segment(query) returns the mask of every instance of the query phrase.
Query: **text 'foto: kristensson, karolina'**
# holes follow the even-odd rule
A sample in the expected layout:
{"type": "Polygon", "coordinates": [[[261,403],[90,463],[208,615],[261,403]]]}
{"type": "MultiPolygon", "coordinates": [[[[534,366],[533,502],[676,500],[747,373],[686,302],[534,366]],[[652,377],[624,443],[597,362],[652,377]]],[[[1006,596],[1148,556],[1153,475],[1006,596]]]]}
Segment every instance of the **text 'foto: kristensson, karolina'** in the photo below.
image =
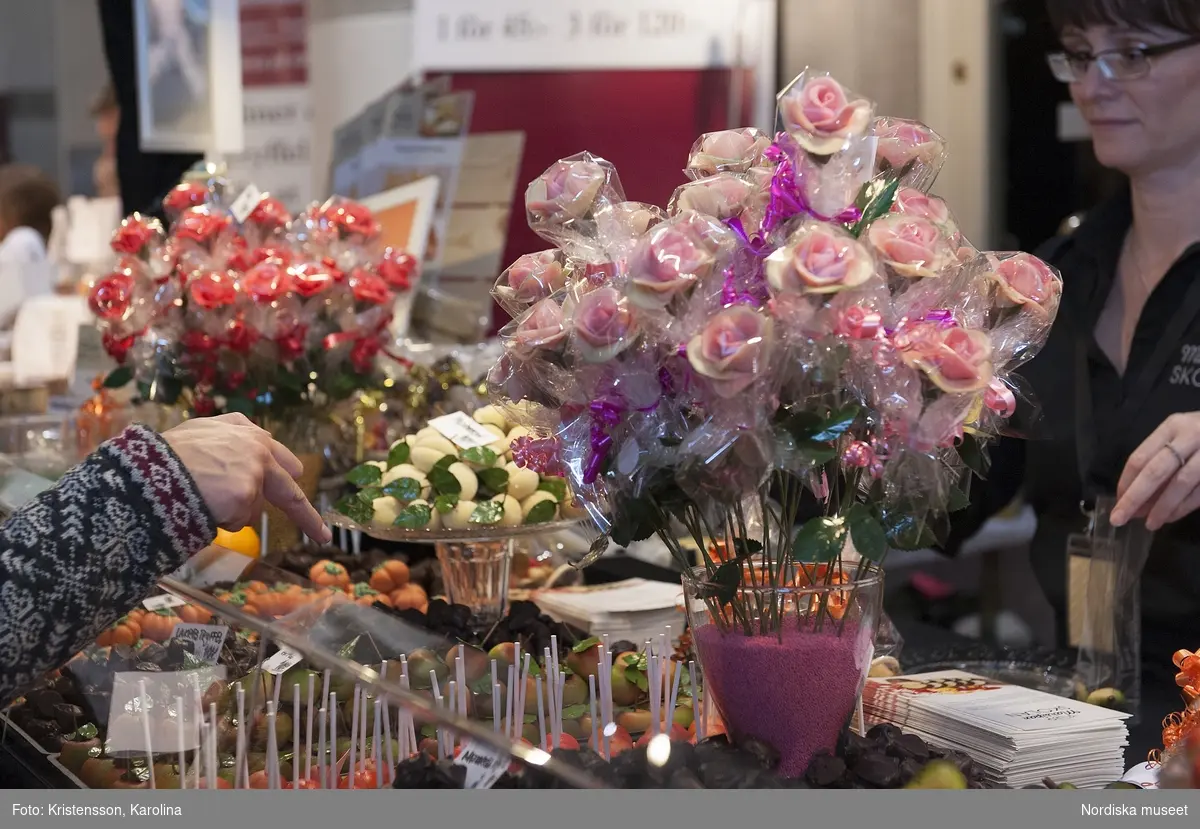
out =
{"type": "Polygon", "coordinates": [[[14,804],[11,812],[15,816],[92,817],[141,817],[182,816],[182,806],[167,804],[146,804],[132,803],[127,808],[122,806],[58,803],[48,803],[44,807],[21,804],[14,804]]]}
{"type": "Polygon", "coordinates": [[[1188,805],[1170,806],[1164,806],[1144,805],[1136,806],[1125,804],[1108,804],[1100,806],[1088,804],[1082,804],[1082,815],[1087,817],[1106,816],[1128,816],[1132,817],[1145,816],[1188,816],[1188,805]]]}

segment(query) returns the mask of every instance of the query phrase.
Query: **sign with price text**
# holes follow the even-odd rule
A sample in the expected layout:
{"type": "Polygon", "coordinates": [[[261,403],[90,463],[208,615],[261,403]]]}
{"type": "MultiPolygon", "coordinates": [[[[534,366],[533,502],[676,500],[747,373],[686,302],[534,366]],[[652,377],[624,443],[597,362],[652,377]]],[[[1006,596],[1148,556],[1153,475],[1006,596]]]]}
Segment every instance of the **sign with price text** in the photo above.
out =
{"type": "Polygon", "coordinates": [[[558,0],[551,2],[523,0],[416,0],[414,36],[417,69],[424,71],[541,71],[607,69],[692,69],[728,67],[736,64],[740,3],[730,0],[558,0]]]}

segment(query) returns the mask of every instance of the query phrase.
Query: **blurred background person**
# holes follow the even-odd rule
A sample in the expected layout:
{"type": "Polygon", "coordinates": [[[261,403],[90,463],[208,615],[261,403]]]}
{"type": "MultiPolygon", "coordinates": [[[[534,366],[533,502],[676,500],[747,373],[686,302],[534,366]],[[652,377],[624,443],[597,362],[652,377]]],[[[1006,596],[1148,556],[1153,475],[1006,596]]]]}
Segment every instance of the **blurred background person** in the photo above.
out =
{"type": "Polygon", "coordinates": [[[0,331],[10,331],[17,312],[24,301],[32,297],[53,293],[57,280],[57,269],[47,254],[47,245],[52,231],[54,210],[61,201],[57,185],[37,168],[23,165],[7,165],[0,168],[0,331]]]}
{"type": "Polygon", "coordinates": [[[121,113],[115,88],[108,82],[97,97],[91,111],[97,135],[101,141],[101,152],[93,167],[93,181],[96,198],[114,198],[120,196],[120,184],[117,172],[117,137],[120,125],[121,113]]]}

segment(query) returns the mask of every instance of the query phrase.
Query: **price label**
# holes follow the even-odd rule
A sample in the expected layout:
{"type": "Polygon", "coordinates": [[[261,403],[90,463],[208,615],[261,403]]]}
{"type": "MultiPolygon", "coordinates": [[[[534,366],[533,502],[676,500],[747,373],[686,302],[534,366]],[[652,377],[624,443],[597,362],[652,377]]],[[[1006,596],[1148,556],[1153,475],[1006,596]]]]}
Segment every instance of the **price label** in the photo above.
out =
{"type": "Polygon", "coordinates": [[[499,440],[494,433],[489,431],[463,412],[458,412],[430,420],[428,425],[436,430],[448,440],[463,450],[487,446],[499,440]]]}
{"type": "Polygon", "coordinates": [[[143,604],[144,608],[149,611],[155,611],[183,606],[186,605],[186,601],[169,593],[144,599],[143,604]]]}
{"type": "Polygon", "coordinates": [[[454,759],[455,764],[466,768],[465,789],[491,789],[507,769],[511,761],[507,754],[482,743],[471,741],[464,746],[458,757],[454,759]]]}
{"type": "Polygon", "coordinates": [[[244,189],[230,207],[230,212],[240,224],[244,223],[263,198],[262,193],[252,184],[244,189]]]}
{"type": "Polygon", "coordinates": [[[197,659],[211,665],[216,665],[229,629],[225,626],[187,623],[176,625],[171,640],[187,643],[197,659]]]}
{"type": "Polygon", "coordinates": [[[299,663],[303,660],[303,655],[287,648],[282,648],[263,663],[263,668],[267,673],[278,676],[284,673],[299,663]]]}

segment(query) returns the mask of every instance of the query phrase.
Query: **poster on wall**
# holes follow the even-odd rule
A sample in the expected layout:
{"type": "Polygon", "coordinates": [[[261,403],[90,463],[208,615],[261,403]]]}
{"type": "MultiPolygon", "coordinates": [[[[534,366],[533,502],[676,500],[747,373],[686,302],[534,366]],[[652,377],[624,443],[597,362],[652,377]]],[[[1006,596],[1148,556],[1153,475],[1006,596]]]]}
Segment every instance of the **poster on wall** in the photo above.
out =
{"type": "Polygon", "coordinates": [[[254,182],[259,189],[279,199],[293,212],[299,212],[312,201],[311,150],[312,123],[308,60],[308,16],[306,0],[240,0],[240,19],[245,151],[228,159],[229,174],[236,179],[254,182]]]}
{"type": "Polygon", "coordinates": [[[240,54],[237,32],[238,0],[135,0],[136,56],[141,147],[146,151],[213,153],[236,152],[242,149],[240,54]]]}

